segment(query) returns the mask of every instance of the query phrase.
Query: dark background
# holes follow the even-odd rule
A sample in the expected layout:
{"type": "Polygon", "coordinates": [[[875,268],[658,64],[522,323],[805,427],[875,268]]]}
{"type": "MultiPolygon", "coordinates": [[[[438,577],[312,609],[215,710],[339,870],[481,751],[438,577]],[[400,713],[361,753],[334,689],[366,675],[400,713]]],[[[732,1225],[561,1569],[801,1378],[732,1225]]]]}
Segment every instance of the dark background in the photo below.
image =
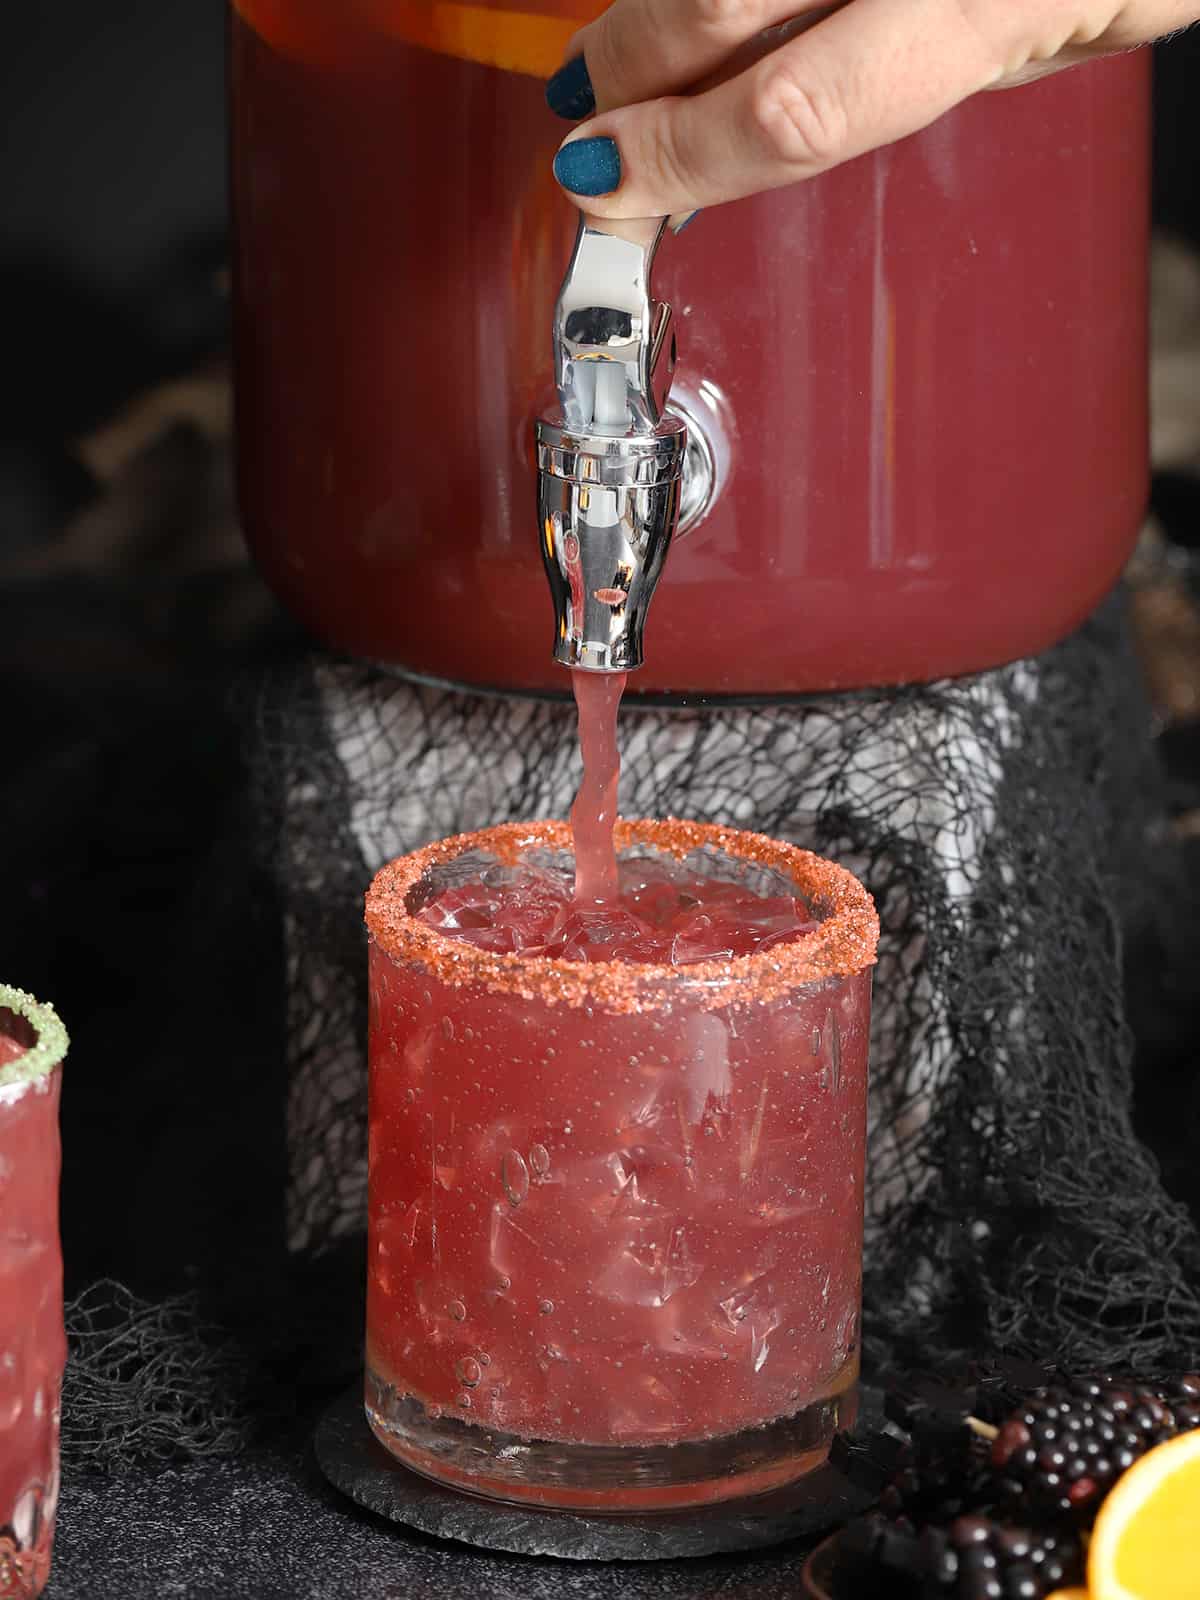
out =
{"type": "Polygon", "coordinates": [[[8,7],[0,56],[0,301],[4,317],[3,396],[0,412],[0,548],[35,536],[61,514],[61,500],[72,493],[71,475],[58,456],[64,437],[99,419],[150,378],[178,369],[221,340],[225,314],[213,273],[225,250],[224,17],[220,0],[126,0],[118,7],[68,0],[62,5],[8,7]]]}
{"type": "Polygon", "coordinates": [[[209,1269],[236,1294],[239,1265],[279,1226],[282,1183],[277,999],[282,988],[249,921],[269,900],[255,893],[241,730],[229,704],[247,669],[293,647],[268,606],[238,612],[248,578],[230,573],[227,463],[196,432],[175,428],[117,486],[95,482],[71,445],[152,385],[222,353],[226,339],[224,12],[221,0],[71,0],[8,8],[0,57],[0,306],[4,329],[0,410],[0,689],[11,757],[0,780],[0,971],[6,980],[55,1002],[72,1033],[71,1070],[63,1096],[63,1231],[68,1293],[111,1273],[150,1297],[192,1285],[209,1269]],[[224,533],[225,553],[209,566],[210,533],[224,533]]]}

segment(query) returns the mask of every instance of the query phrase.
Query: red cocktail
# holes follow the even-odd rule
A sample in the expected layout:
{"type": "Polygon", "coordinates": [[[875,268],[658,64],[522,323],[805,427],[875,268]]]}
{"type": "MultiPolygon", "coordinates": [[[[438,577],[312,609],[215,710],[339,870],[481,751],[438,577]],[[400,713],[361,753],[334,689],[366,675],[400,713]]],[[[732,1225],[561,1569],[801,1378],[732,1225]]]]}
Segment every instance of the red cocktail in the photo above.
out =
{"type": "Polygon", "coordinates": [[[429,1475],[497,1497],[617,1510],[663,1508],[762,1492],[816,1465],[853,1400],[858,1363],[868,1022],[877,923],[870,897],[847,872],[806,852],[750,834],[675,822],[618,824],[621,897],[594,911],[573,903],[567,825],[508,825],[442,842],[383,868],[367,897],[371,941],[370,1184],[367,1407],[376,1434],[406,1463],[429,1475]]]}
{"type": "Polygon", "coordinates": [[[0,1600],[22,1600],[40,1594],[49,1575],[59,1477],[58,1452],[60,1386],[66,1357],[62,1294],[62,1266],[58,1230],[58,1188],[60,1164],[58,1121],[60,1067],[66,1048],[66,1034],[50,1007],[38,1005],[22,992],[0,985],[0,1600]]]}

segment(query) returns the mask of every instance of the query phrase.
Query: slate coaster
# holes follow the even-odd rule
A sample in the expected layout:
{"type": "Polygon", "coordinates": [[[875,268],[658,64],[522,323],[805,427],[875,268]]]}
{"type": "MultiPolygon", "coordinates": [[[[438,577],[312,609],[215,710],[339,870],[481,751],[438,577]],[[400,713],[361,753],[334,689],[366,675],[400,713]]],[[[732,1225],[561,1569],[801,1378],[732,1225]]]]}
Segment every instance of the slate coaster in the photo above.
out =
{"type": "MultiPolygon", "coordinates": [[[[650,1561],[754,1550],[795,1539],[812,1539],[864,1511],[876,1497],[828,1462],[787,1488],[747,1500],[685,1511],[609,1516],[507,1505],[475,1498],[438,1485],[404,1468],[378,1443],[365,1420],[361,1390],[356,1388],[334,1403],[323,1416],[313,1441],[318,1462],[328,1481],[358,1504],[378,1515],[431,1535],[495,1551],[585,1561],[650,1561]]],[[[863,1387],[858,1419],[850,1436],[866,1445],[886,1428],[880,1393],[863,1387]]]]}

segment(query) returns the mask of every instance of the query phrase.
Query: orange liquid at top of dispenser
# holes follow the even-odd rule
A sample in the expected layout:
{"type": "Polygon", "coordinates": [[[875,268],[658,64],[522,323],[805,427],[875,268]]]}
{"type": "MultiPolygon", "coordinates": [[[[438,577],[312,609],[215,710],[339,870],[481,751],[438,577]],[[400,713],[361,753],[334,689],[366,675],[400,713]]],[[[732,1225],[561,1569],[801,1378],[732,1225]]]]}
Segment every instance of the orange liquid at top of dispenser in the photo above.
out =
{"type": "Polygon", "coordinates": [[[285,0],[233,0],[233,5],[249,25],[276,48],[315,65],[328,65],[344,57],[356,29],[473,63],[544,79],[556,70],[574,32],[603,9],[602,0],[592,5],[580,0],[564,6],[560,0],[523,0],[518,8],[494,3],[460,3],[456,0],[343,0],[342,7],[285,0]]]}

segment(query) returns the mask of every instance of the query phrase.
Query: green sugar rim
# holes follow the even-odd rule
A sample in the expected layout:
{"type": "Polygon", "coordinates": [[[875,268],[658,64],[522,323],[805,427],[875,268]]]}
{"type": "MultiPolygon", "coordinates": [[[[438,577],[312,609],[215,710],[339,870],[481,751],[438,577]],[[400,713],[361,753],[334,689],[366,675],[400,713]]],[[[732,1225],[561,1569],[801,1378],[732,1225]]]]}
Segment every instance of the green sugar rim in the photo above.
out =
{"type": "Polygon", "coordinates": [[[0,1009],[9,1009],[30,1023],[37,1035],[36,1042],[20,1056],[0,1067],[0,1089],[18,1084],[34,1082],[52,1072],[65,1058],[69,1042],[67,1030],[51,1005],[39,1002],[25,991],[0,983],[0,1009]]]}

